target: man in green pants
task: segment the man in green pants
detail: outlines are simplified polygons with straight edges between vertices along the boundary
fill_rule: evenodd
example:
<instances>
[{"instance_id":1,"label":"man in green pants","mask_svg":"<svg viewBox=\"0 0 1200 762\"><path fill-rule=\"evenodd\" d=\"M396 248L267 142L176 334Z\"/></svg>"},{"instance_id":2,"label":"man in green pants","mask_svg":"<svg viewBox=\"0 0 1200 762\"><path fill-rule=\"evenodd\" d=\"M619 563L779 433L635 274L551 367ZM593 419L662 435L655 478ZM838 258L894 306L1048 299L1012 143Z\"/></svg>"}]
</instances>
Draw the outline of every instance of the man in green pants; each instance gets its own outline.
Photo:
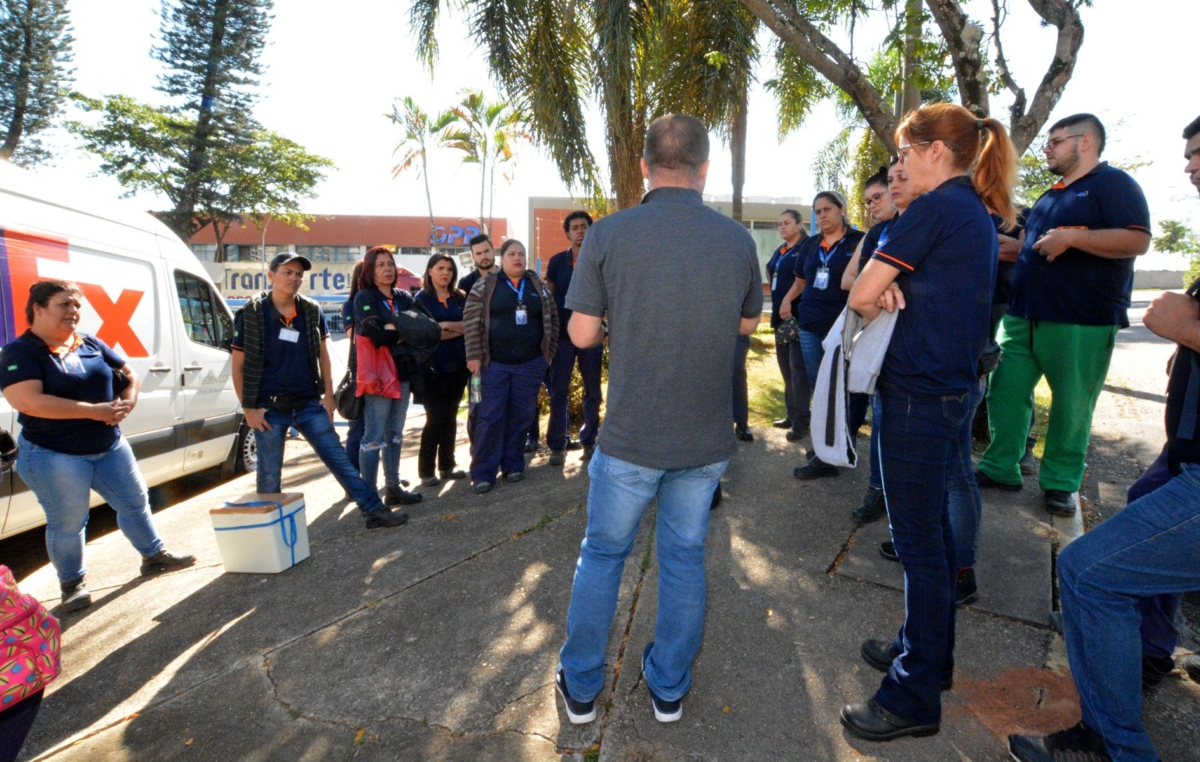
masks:
<instances>
[{"instance_id":1,"label":"man in green pants","mask_svg":"<svg viewBox=\"0 0 1200 762\"><path fill-rule=\"evenodd\" d=\"M1150 220L1146 200L1138 184L1127 174L1099 160L1105 144L1105 128L1094 115L1080 114L1062 119L1053 126L1043 149L1049 170L1063 178L1043 194L1028 214L1021 251L1013 271L1008 314L1003 317L998 337L1002 361L992 374L987 399L991 442L978 466L977 479L980 487L1017 491L1023 486L1019 463L1024 453L1034 387L1044 374L1053 396L1039 479L1049 513L1072 516L1076 506L1072 494L1081 487L1093 412L1107 373L1117 330L1127 327L1135 257L1146 252L1150 242Z\"/></svg>"}]
</instances>

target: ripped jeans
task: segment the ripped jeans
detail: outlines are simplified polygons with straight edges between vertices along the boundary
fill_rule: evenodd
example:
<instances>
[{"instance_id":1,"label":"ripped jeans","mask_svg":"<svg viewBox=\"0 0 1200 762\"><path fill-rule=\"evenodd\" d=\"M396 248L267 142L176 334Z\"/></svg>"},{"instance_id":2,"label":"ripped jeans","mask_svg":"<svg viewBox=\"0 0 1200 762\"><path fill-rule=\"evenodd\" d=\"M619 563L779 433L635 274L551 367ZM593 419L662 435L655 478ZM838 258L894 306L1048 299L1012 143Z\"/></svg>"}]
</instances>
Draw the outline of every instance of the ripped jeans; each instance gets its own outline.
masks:
<instances>
[{"instance_id":1,"label":"ripped jeans","mask_svg":"<svg viewBox=\"0 0 1200 762\"><path fill-rule=\"evenodd\" d=\"M381 452L383 457L383 467L386 487L395 490L400 489L399 465L405 420L409 402L410 387L407 381L401 386L401 398L394 399L378 395L364 395L364 431L359 454L360 472L363 479L372 489L376 488Z\"/></svg>"}]
</instances>

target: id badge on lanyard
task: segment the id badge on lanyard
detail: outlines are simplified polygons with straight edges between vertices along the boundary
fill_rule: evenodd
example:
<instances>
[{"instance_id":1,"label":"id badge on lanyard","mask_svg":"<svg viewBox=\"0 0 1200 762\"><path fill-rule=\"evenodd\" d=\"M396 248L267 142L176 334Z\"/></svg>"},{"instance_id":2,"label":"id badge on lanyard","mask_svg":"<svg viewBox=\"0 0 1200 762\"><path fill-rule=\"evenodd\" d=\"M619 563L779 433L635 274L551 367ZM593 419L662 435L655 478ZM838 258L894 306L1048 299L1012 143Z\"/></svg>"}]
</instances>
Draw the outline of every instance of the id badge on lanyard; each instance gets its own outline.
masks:
<instances>
[{"instance_id":1,"label":"id badge on lanyard","mask_svg":"<svg viewBox=\"0 0 1200 762\"><path fill-rule=\"evenodd\" d=\"M519 304L515 311L515 317L516 325L523 326L527 324L528 312L523 304Z\"/></svg>"},{"instance_id":2,"label":"id badge on lanyard","mask_svg":"<svg viewBox=\"0 0 1200 762\"><path fill-rule=\"evenodd\" d=\"M85 371L82 361L76 351L71 351L61 358L65 373L83 375Z\"/></svg>"},{"instance_id":3,"label":"id badge on lanyard","mask_svg":"<svg viewBox=\"0 0 1200 762\"><path fill-rule=\"evenodd\" d=\"M829 268L825 266L820 266L817 271L813 286L819 290L823 290L828 287L829 279Z\"/></svg>"}]
</instances>

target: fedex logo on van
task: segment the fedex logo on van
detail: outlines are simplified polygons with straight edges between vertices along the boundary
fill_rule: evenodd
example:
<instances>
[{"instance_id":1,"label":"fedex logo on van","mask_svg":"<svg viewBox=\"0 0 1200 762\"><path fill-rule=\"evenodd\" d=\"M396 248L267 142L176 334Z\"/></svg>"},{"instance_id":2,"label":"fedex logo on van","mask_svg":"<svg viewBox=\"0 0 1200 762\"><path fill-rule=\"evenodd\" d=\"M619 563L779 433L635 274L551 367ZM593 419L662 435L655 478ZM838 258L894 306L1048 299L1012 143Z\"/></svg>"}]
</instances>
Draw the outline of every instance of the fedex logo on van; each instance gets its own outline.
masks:
<instances>
[{"instance_id":1,"label":"fedex logo on van","mask_svg":"<svg viewBox=\"0 0 1200 762\"><path fill-rule=\"evenodd\" d=\"M30 287L38 281L50 278L74 281L80 288L87 302L80 324L80 330L93 335L130 358L150 357L147 342L153 348L157 329L154 318L152 300L144 298L153 288L153 271L148 264L72 246L64 239L12 230L0 230L0 280L7 297L4 312L4 342L15 339L28 328L25 307Z\"/></svg>"}]
</instances>

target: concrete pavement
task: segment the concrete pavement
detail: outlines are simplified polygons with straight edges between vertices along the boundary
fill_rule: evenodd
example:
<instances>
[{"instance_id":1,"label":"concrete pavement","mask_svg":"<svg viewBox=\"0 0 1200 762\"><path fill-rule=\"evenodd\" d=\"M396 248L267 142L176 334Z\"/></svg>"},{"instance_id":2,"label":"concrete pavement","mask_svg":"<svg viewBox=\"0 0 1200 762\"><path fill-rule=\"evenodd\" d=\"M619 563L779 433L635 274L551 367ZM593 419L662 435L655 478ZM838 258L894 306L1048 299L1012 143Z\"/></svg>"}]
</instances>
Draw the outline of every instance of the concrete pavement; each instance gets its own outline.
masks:
<instances>
[{"instance_id":1,"label":"concrete pavement","mask_svg":"<svg viewBox=\"0 0 1200 762\"><path fill-rule=\"evenodd\" d=\"M1003 760L1006 733L1054 731L1078 720L1077 698L1063 663L1061 642L1045 624L1053 598L1053 553L1061 541L1044 512L1034 479L1021 494L985 494L979 602L958 614L957 671L939 736L874 745L848 737L837 720L842 703L868 698L881 679L857 655L862 639L893 634L904 616L899 568L876 553L886 525L855 526L848 513L865 491L866 468L805 486L791 478L798 451L777 432L756 426L756 442L741 447L723 485L726 500L712 518L708 552L709 605L705 637L680 723L657 724L638 667L642 647L652 636L657 593L652 521L646 520L627 566L609 647L610 670L596 723L574 728L556 703L553 682L585 511L587 479L576 452L562 469L547 467L545 453L533 458L525 481L476 497L465 481L427 490L407 527L371 532L303 442L289 442L284 489L305 493L312 556L280 576L224 574L206 511L253 490L252 474L157 513L156 522L171 548L198 554L198 567L157 578L139 578L137 554L116 531L88 545L88 563L96 604L64 618L64 674L53 684L21 758L25 760L598 760L650 762L673 760ZM1084 506L1103 515L1154 453L1161 426L1161 400L1123 393L1152 390L1170 349L1133 331L1124 332L1099 415ZM1199 760L1200 686L1174 675L1146 700L1146 721L1165 760ZM21 580L22 587L53 606L59 591L47 566ZM415 430L407 441L402 470L415 483ZM1198 648L1189 629L1180 647Z\"/></svg>"}]
</instances>

